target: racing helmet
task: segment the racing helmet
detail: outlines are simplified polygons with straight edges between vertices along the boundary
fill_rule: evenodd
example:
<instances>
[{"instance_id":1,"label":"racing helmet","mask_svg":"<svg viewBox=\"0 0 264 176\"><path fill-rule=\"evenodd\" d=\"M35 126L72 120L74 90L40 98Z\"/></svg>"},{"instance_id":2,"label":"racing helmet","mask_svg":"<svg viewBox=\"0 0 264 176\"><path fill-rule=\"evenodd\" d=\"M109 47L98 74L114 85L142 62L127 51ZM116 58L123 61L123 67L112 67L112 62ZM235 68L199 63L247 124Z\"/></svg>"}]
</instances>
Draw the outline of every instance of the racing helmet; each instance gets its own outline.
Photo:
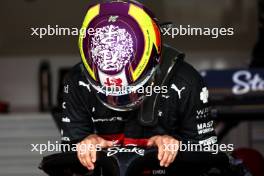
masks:
<instances>
[{"instance_id":1,"label":"racing helmet","mask_svg":"<svg viewBox=\"0 0 264 176\"><path fill-rule=\"evenodd\" d=\"M156 19L150 10L141 4L133 1L109 1L93 5L88 8L87 12L82 25L82 32L79 36L79 47L84 69L83 70L89 83L95 92L98 99L108 108L118 111L127 111L132 110L139 106L146 97L143 89L148 86L152 86L154 77L161 60L161 35L160 28Z\"/></svg>"}]
</instances>

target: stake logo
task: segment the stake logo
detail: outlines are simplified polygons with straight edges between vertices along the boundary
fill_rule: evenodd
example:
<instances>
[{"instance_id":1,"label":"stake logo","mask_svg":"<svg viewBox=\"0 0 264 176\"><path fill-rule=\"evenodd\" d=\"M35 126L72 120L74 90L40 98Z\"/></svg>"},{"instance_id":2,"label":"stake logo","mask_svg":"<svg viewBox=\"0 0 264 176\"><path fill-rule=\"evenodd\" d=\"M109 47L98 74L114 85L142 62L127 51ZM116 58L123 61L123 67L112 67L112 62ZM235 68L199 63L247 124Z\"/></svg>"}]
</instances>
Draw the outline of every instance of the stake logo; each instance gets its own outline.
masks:
<instances>
[{"instance_id":1,"label":"stake logo","mask_svg":"<svg viewBox=\"0 0 264 176\"><path fill-rule=\"evenodd\" d=\"M129 148L113 147L112 148L108 148L107 152L107 156L109 157L114 155L118 153L135 153L141 156L144 156L145 150L137 147Z\"/></svg>"}]
</instances>

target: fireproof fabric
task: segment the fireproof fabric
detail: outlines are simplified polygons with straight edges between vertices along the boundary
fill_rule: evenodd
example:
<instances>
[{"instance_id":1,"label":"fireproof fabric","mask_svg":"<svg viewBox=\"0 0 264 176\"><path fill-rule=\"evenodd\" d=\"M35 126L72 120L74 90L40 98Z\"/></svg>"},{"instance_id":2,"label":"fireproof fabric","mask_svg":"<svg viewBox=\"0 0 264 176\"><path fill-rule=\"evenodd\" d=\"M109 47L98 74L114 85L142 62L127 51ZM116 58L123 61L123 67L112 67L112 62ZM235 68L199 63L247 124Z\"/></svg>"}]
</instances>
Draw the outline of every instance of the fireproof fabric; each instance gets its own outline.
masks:
<instances>
[{"instance_id":1,"label":"fireproof fabric","mask_svg":"<svg viewBox=\"0 0 264 176\"><path fill-rule=\"evenodd\" d=\"M158 104L157 116L158 120L156 124L152 126L143 126L138 119L140 108L132 111L122 112L112 110L106 107L97 99L95 90L94 92L81 69L81 63L74 66L65 79L64 84L64 90L63 94L64 100L62 105L63 111L61 119L62 123L61 135L63 143L76 143L82 140L90 134L96 134L100 135L106 139L115 141L119 144L124 145L130 144L144 146L146 145L147 139L155 135L170 135L185 142L204 144L212 144L218 142L214 132L214 123L210 115L209 92L201 76L191 65L182 60L181 66L174 71L173 75L167 83L167 93L162 94ZM168 55L175 49L163 45L163 57L162 59L170 59L164 56L173 57ZM160 70L162 72L168 70Z\"/></svg>"}]
</instances>

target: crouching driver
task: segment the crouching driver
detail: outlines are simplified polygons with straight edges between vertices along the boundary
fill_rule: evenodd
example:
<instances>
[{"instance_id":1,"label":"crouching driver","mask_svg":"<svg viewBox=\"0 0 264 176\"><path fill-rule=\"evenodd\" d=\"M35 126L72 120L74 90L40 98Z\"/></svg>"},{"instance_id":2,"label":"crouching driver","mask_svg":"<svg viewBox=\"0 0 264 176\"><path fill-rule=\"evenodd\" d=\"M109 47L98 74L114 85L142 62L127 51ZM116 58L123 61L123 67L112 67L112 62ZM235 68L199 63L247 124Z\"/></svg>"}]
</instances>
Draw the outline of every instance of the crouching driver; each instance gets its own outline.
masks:
<instances>
[{"instance_id":1,"label":"crouching driver","mask_svg":"<svg viewBox=\"0 0 264 176\"><path fill-rule=\"evenodd\" d=\"M90 170L93 170L96 159L96 147L107 148L116 145L135 145L145 147L158 147L158 157L161 166L168 167L175 159L178 150L165 150L165 145L178 145L185 142L204 144L215 143L217 139L214 133L213 123L209 114L208 91L199 73L191 66L183 60L183 55L172 48L161 44L161 33L157 20L147 8L140 4L133 2L113 1L94 5L89 8L85 17L82 28L86 30L86 34L80 34L79 45L82 62L73 67L64 82L62 128L62 142L67 143L78 144L78 157L81 163ZM80 151L80 144L94 146L94 150ZM152 92L147 94L147 90Z\"/></svg>"}]
</instances>

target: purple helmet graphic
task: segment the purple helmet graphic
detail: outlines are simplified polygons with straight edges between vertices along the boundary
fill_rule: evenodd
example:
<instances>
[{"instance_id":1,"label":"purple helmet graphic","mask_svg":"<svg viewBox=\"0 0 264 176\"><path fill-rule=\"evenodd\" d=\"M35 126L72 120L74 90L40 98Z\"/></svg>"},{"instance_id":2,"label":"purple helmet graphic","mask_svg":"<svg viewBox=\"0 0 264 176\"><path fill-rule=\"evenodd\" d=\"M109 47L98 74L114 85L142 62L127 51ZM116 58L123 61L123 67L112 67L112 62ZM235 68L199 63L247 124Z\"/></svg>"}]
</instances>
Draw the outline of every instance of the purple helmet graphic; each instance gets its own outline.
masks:
<instances>
[{"instance_id":1,"label":"purple helmet graphic","mask_svg":"<svg viewBox=\"0 0 264 176\"><path fill-rule=\"evenodd\" d=\"M136 89L140 86L146 86L150 81L154 73L157 66L160 62L161 44L161 37L159 27L152 14L141 4L130 2L115 1L111 2L105 2L91 6L88 10L83 23L82 28L85 32L79 36L79 46L82 59L86 72L87 78L92 86L97 92L97 96L102 103L111 109L120 110L129 110L135 107L144 99L144 95L136 94Z\"/></svg>"}]
</instances>

